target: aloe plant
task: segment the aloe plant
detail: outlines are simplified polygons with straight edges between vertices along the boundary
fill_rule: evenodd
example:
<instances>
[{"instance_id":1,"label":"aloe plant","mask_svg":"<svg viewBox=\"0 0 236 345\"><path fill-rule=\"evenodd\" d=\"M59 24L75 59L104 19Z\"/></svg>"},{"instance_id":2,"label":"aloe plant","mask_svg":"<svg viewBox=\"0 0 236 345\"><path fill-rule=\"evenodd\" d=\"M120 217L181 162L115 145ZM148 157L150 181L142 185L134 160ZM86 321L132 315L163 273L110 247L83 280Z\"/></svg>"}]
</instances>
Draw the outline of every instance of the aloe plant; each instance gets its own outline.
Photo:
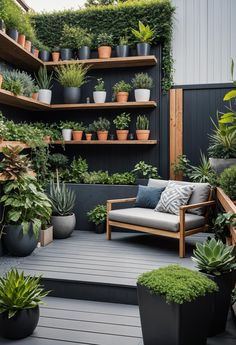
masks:
<instances>
[{"instance_id":1,"label":"aloe plant","mask_svg":"<svg viewBox=\"0 0 236 345\"><path fill-rule=\"evenodd\" d=\"M231 271L236 269L236 257L234 251L234 247L225 245L222 241L218 240L218 241L213 238L210 240L208 240L203 243L196 243L196 249L193 251L194 255L192 259L196 264L198 269L206 273L216 275L220 275Z\"/></svg>"}]
</instances>

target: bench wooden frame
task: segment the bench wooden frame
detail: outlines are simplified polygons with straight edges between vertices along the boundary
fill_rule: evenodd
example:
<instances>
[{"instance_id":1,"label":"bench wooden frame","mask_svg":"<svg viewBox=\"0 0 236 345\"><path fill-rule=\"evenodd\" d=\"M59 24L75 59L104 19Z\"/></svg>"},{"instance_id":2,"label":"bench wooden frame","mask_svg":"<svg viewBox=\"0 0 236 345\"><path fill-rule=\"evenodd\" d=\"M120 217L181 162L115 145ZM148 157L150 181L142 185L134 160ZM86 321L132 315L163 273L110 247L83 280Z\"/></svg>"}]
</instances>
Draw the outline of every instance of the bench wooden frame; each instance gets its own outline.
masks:
<instances>
[{"instance_id":1,"label":"bench wooden frame","mask_svg":"<svg viewBox=\"0 0 236 345\"><path fill-rule=\"evenodd\" d=\"M112 200L107 200L107 221L106 230L107 240L111 240L111 227L114 226L119 228L123 228L136 231L153 234L161 236L175 238L179 240L179 255L181 258L185 257L185 237L192 235L196 233L203 232L208 229L207 221L208 213L208 208L213 206L216 202L211 200L212 196L212 192L210 192L208 201L200 203L182 206L181 206L179 210L180 224L180 228L178 232L174 232L150 227L140 226L138 225L109 220L109 213L112 209L112 205L118 203L129 203L134 202L137 198L116 199ZM185 214L188 209L199 208L197 207L207 208L204 215L206 219L206 224L201 227L195 228L185 231Z\"/></svg>"}]
</instances>

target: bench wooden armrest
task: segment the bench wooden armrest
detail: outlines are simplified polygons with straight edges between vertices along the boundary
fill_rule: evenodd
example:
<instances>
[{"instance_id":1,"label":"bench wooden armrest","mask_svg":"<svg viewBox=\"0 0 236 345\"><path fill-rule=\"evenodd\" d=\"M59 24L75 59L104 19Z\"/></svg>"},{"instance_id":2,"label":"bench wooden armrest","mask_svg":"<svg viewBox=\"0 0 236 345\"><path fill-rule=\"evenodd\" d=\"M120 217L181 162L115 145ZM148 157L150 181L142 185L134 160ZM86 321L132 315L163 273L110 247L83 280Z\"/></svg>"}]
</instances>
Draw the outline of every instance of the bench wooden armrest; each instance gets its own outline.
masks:
<instances>
[{"instance_id":1,"label":"bench wooden armrest","mask_svg":"<svg viewBox=\"0 0 236 345\"><path fill-rule=\"evenodd\" d=\"M195 204L185 205L180 207L180 212L181 210L184 211L190 209L192 209L200 207L203 208L201 207L206 207L211 206L215 204L215 201L208 201L204 202Z\"/></svg>"},{"instance_id":2,"label":"bench wooden armrest","mask_svg":"<svg viewBox=\"0 0 236 345\"><path fill-rule=\"evenodd\" d=\"M119 203L134 202L136 199L136 197L132 197L132 198L119 199L107 200L107 204L110 203L108 204Z\"/></svg>"}]
</instances>

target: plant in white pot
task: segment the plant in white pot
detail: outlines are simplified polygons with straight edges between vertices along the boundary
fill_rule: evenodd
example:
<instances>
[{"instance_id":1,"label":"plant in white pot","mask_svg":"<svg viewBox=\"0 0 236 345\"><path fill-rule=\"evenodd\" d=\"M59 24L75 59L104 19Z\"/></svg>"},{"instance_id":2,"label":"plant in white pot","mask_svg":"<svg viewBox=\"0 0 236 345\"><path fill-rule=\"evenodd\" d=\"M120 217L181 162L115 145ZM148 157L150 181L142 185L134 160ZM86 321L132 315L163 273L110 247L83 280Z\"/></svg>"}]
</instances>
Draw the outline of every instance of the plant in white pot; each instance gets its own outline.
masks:
<instances>
[{"instance_id":1,"label":"plant in white pot","mask_svg":"<svg viewBox=\"0 0 236 345\"><path fill-rule=\"evenodd\" d=\"M71 141L72 139L72 131L75 126L75 123L71 121L61 121L60 123L60 127L62 131L62 134L64 141Z\"/></svg>"},{"instance_id":2,"label":"plant in white pot","mask_svg":"<svg viewBox=\"0 0 236 345\"><path fill-rule=\"evenodd\" d=\"M126 113L124 112L119 115L117 115L113 122L115 124L116 128L117 139L120 140L127 140L129 129L128 131L130 120L131 122L131 117L129 113Z\"/></svg>"},{"instance_id":3,"label":"plant in white pot","mask_svg":"<svg viewBox=\"0 0 236 345\"><path fill-rule=\"evenodd\" d=\"M94 87L93 96L95 104L96 103L105 103L106 99L106 92L104 82L102 78L98 78L97 80L97 84Z\"/></svg>"},{"instance_id":4,"label":"plant in white pot","mask_svg":"<svg viewBox=\"0 0 236 345\"><path fill-rule=\"evenodd\" d=\"M153 86L153 79L147 74L149 73L137 73L133 79L132 78L132 83L134 90L135 101L138 102L146 102L150 100L150 91Z\"/></svg>"},{"instance_id":5,"label":"plant in white pot","mask_svg":"<svg viewBox=\"0 0 236 345\"><path fill-rule=\"evenodd\" d=\"M149 125L149 121L147 117L144 115L140 115L137 117L136 126L136 135L138 140L148 140L150 135Z\"/></svg>"},{"instance_id":6,"label":"plant in white pot","mask_svg":"<svg viewBox=\"0 0 236 345\"><path fill-rule=\"evenodd\" d=\"M47 69L44 65L44 67L40 67L38 74L35 78L37 84L39 88L38 95L38 101L47 104L51 104L52 92L51 90L52 84L53 73L49 74L47 73Z\"/></svg>"}]
</instances>

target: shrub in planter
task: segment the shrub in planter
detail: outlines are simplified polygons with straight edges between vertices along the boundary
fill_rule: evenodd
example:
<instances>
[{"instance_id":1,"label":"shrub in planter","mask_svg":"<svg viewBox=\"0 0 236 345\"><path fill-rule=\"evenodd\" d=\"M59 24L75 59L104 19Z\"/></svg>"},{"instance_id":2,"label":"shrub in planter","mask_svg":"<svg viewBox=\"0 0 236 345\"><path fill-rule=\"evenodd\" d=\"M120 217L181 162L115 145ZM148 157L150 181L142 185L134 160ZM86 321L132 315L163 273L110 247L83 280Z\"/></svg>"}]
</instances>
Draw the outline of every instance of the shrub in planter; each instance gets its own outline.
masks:
<instances>
[{"instance_id":1,"label":"shrub in planter","mask_svg":"<svg viewBox=\"0 0 236 345\"><path fill-rule=\"evenodd\" d=\"M234 201L236 200L236 165L233 165L233 166L224 170L221 174L219 178L219 184L220 186L229 197Z\"/></svg>"},{"instance_id":2,"label":"shrub in planter","mask_svg":"<svg viewBox=\"0 0 236 345\"><path fill-rule=\"evenodd\" d=\"M41 45L39 53L39 57L42 61L47 62L50 60L51 51L50 48L44 45Z\"/></svg>"},{"instance_id":3,"label":"shrub in planter","mask_svg":"<svg viewBox=\"0 0 236 345\"><path fill-rule=\"evenodd\" d=\"M78 32L76 27L65 24L62 31L60 38L60 48L61 60L69 60L73 59L73 52L76 47L76 43L77 37Z\"/></svg>"},{"instance_id":4,"label":"shrub in planter","mask_svg":"<svg viewBox=\"0 0 236 345\"><path fill-rule=\"evenodd\" d=\"M93 35L86 29L80 28L82 27L77 26L76 49L77 47L78 51L78 56L80 60L85 60L90 58L90 53L91 53L90 49L92 45L93 37Z\"/></svg>"},{"instance_id":5,"label":"shrub in planter","mask_svg":"<svg viewBox=\"0 0 236 345\"><path fill-rule=\"evenodd\" d=\"M60 124L60 128L62 131L63 140L66 141L71 141L72 137L72 130L75 124L74 122L70 121L64 121L66 122L61 121Z\"/></svg>"},{"instance_id":6,"label":"shrub in planter","mask_svg":"<svg viewBox=\"0 0 236 345\"><path fill-rule=\"evenodd\" d=\"M95 120L92 125L94 130L95 131L97 132L98 140L107 140L108 134L108 132L110 128L110 121L105 118L99 117L98 120Z\"/></svg>"},{"instance_id":7,"label":"shrub in planter","mask_svg":"<svg viewBox=\"0 0 236 345\"><path fill-rule=\"evenodd\" d=\"M128 135L129 131L127 129L131 120L130 114L128 113L123 112L114 119L113 122L115 124L116 128L116 132L118 140L127 140Z\"/></svg>"},{"instance_id":8,"label":"shrub in planter","mask_svg":"<svg viewBox=\"0 0 236 345\"><path fill-rule=\"evenodd\" d=\"M132 88L130 84L125 82L126 81L122 80L121 81L116 83L113 87L113 98L117 100L117 102L126 102L128 101L129 93L130 92Z\"/></svg>"},{"instance_id":9,"label":"shrub in planter","mask_svg":"<svg viewBox=\"0 0 236 345\"><path fill-rule=\"evenodd\" d=\"M122 36L121 38L120 36L119 44L120 45L116 46L116 53L117 57L127 57L129 54L129 46L128 44L129 40L127 36Z\"/></svg>"},{"instance_id":10,"label":"shrub in planter","mask_svg":"<svg viewBox=\"0 0 236 345\"><path fill-rule=\"evenodd\" d=\"M139 21L138 26L138 30L134 29L132 29L132 33L139 42L138 44L137 42L137 55L140 56L145 56L150 55L150 50L152 41L154 40L155 34L155 30L153 29L148 25L145 26L141 21Z\"/></svg>"},{"instance_id":11,"label":"shrub in planter","mask_svg":"<svg viewBox=\"0 0 236 345\"><path fill-rule=\"evenodd\" d=\"M134 89L135 101L138 102L145 102L150 100L150 91L153 86L153 79L147 74L149 73L137 73L133 79L132 80L132 84Z\"/></svg>"},{"instance_id":12,"label":"shrub in planter","mask_svg":"<svg viewBox=\"0 0 236 345\"><path fill-rule=\"evenodd\" d=\"M167 345L206 345L208 321L210 306L209 295L217 290L217 285L212 281L202 274L176 265L172 265L145 273L139 277L137 284L138 290L138 298L144 345L154 345L158 344Z\"/></svg>"},{"instance_id":13,"label":"shrub in planter","mask_svg":"<svg viewBox=\"0 0 236 345\"><path fill-rule=\"evenodd\" d=\"M24 272L20 273L16 270L12 270L6 273L4 277L0 278L0 335L5 338L12 339L20 339L31 335L37 326L39 318L39 305L43 303L42 299L48 295L49 291L45 291L43 287L40 283L40 277L36 277L24 276Z\"/></svg>"},{"instance_id":14,"label":"shrub in planter","mask_svg":"<svg viewBox=\"0 0 236 345\"><path fill-rule=\"evenodd\" d=\"M52 84L53 73L49 74L47 73L47 69L44 65L44 67L40 67L39 71L37 76L35 76L36 82L39 88L38 97L38 101L43 102L41 103L51 104L52 92L51 90Z\"/></svg>"},{"instance_id":15,"label":"shrub in planter","mask_svg":"<svg viewBox=\"0 0 236 345\"><path fill-rule=\"evenodd\" d=\"M148 140L150 135L149 125L149 121L147 117L144 115L140 115L137 117L136 126L136 135L138 140Z\"/></svg>"},{"instance_id":16,"label":"shrub in planter","mask_svg":"<svg viewBox=\"0 0 236 345\"><path fill-rule=\"evenodd\" d=\"M97 37L98 54L99 58L103 59L107 59L111 57L113 41L113 35L109 34L104 32L105 33L100 33Z\"/></svg>"},{"instance_id":17,"label":"shrub in planter","mask_svg":"<svg viewBox=\"0 0 236 345\"><path fill-rule=\"evenodd\" d=\"M64 88L64 102L70 104L77 103L80 101L81 95L81 86L86 83L86 75L89 69L89 66L85 66L82 64L74 64L70 65L62 65L54 70L56 70L56 77L58 81Z\"/></svg>"},{"instance_id":18,"label":"shrub in planter","mask_svg":"<svg viewBox=\"0 0 236 345\"><path fill-rule=\"evenodd\" d=\"M225 331L226 323L230 305L231 294L236 282L236 258L233 247L225 245L222 241L216 240L213 237L211 240L207 240L202 244L197 242L192 259L196 264L197 268L209 276L212 280L216 282L219 287L219 292L215 293L212 299L210 325L208 335L212 336Z\"/></svg>"},{"instance_id":19,"label":"shrub in planter","mask_svg":"<svg viewBox=\"0 0 236 345\"><path fill-rule=\"evenodd\" d=\"M85 132L86 140L91 141L92 139L92 134L94 130L93 126L91 123L89 126L85 127L84 132Z\"/></svg>"},{"instance_id":20,"label":"shrub in planter","mask_svg":"<svg viewBox=\"0 0 236 345\"><path fill-rule=\"evenodd\" d=\"M106 99L106 94L104 82L102 78L98 78L97 81L97 83L94 88L93 94L94 102L97 103L105 103Z\"/></svg>"},{"instance_id":21,"label":"shrub in planter","mask_svg":"<svg viewBox=\"0 0 236 345\"><path fill-rule=\"evenodd\" d=\"M72 132L73 140L77 140L78 141L82 140L83 132L85 129L83 122L78 122L73 125Z\"/></svg>"},{"instance_id":22,"label":"shrub in planter","mask_svg":"<svg viewBox=\"0 0 236 345\"><path fill-rule=\"evenodd\" d=\"M13 94L14 93L17 92L17 94L26 96L27 97L31 97L34 86L34 81L31 76L27 73L23 71L15 70L5 70L1 72L3 76L3 82L4 80L2 87L10 91L10 89L14 90ZM12 86L10 88L9 84L10 85ZM19 84L20 85L22 86L20 88Z\"/></svg>"},{"instance_id":23,"label":"shrub in planter","mask_svg":"<svg viewBox=\"0 0 236 345\"><path fill-rule=\"evenodd\" d=\"M87 214L89 221L93 223L95 227L95 232L98 233L105 233L105 227L107 214L107 210L106 205L100 205L100 204L88 212L87 213Z\"/></svg>"}]
</instances>

